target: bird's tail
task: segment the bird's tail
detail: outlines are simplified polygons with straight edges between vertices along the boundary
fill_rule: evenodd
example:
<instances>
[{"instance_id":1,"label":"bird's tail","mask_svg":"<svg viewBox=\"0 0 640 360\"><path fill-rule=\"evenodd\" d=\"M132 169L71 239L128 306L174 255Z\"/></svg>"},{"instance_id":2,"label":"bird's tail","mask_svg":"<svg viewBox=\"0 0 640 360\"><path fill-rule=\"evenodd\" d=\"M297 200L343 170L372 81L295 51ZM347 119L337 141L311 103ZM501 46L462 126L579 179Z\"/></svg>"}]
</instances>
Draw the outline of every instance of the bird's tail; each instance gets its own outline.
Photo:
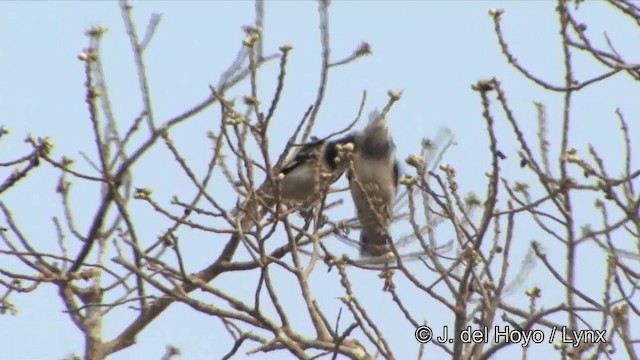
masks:
<instances>
[{"instance_id":1,"label":"bird's tail","mask_svg":"<svg viewBox=\"0 0 640 360\"><path fill-rule=\"evenodd\" d=\"M362 229L360 236L360 255L369 257L372 256L382 256L386 254L391 251L389 244L393 241L390 235L386 232L382 232L377 229L373 231L367 231L366 229Z\"/></svg>"}]
</instances>

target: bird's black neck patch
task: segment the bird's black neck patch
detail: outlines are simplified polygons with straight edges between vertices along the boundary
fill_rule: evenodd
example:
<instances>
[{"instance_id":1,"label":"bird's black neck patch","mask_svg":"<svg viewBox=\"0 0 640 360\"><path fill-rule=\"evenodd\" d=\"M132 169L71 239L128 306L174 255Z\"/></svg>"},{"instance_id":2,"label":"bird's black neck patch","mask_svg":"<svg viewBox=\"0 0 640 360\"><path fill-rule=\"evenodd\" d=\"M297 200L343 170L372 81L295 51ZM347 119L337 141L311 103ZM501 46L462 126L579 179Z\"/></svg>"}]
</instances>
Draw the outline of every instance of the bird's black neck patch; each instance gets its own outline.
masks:
<instances>
[{"instance_id":1,"label":"bird's black neck patch","mask_svg":"<svg viewBox=\"0 0 640 360\"><path fill-rule=\"evenodd\" d=\"M354 142L354 138L351 134L347 136L330 142L328 142L324 154L324 159L331 170L335 170L337 167L336 158L338 155L337 145L341 144L340 145Z\"/></svg>"}]
</instances>

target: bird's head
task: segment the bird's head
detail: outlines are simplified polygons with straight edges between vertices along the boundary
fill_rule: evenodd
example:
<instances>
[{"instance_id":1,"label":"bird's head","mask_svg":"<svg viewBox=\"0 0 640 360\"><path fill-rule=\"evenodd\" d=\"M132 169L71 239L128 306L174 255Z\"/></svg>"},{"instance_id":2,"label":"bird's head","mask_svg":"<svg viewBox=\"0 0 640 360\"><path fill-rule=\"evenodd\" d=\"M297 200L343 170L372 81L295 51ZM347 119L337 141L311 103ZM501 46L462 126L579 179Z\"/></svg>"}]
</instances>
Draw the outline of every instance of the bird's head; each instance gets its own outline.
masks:
<instances>
[{"instance_id":1,"label":"bird's head","mask_svg":"<svg viewBox=\"0 0 640 360\"><path fill-rule=\"evenodd\" d=\"M367 125L360 134L362 151L364 155L377 155L388 154L395 146L392 140L387 122L386 117L376 109L369 114L369 121Z\"/></svg>"}]
</instances>

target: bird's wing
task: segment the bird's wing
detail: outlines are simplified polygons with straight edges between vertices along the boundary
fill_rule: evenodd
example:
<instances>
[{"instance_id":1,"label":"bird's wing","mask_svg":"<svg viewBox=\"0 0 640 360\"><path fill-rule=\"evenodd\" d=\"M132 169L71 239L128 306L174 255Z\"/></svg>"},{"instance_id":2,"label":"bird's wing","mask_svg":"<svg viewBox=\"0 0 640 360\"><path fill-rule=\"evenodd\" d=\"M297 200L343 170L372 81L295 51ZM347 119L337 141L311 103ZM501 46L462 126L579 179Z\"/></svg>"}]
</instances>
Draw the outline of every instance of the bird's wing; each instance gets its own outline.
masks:
<instances>
[{"instance_id":1,"label":"bird's wing","mask_svg":"<svg viewBox=\"0 0 640 360\"><path fill-rule=\"evenodd\" d=\"M400 165L396 158L394 161L393 168L393 178L394 184L396 188L397 189L399 181L400 169Z\"/></svg>"},{"instance_id":2,"label":"bird's wing","mask_svg":"<svg viewBox=\"0 0 640 360\"><path fill-rule=\"evenodd\" d=\"M311 137L311 142L301 145L300 148L291 161L286 164L280 171L282 173L286 175L301 165L309 161L317 158L317 154L314 150L323 145L326 141L319 140L315 137Z\"/></svg>"}]
</instances>

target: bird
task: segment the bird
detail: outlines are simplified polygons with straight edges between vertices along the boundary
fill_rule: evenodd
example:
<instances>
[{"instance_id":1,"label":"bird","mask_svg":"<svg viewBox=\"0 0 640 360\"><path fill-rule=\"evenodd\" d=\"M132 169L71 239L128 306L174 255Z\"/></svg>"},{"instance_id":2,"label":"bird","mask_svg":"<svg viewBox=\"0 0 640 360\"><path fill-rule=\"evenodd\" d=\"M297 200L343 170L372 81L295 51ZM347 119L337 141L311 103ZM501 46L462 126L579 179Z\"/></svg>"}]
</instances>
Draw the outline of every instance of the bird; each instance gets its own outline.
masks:
<instances>
[{"instance_id":1,"label":"bird","mask_svg":"<svg viewBox=\"0 0 640 360\"><path fill-rule=\"evenodd\" d=\"M257 197L251 195L235 210L244 213L239 225L246 230L256 225L259 220L279 201L286 206L299 205L303 215L320 199L322 194L326 193L331 185L339 179L345 171L346 166L340 159L339 147L350 140L349 136L332 141L311 136L309 142L296 146L297 150L280 166L273 169L274 178L275 182L267 180L260 186L256 193ZM277 186L278 192L274 189L273 185ZM259 202L257 198L263 199Z\"/></svg>"},{"instance_id":2,"label":"bird","mask_svg":"<svg viewBox=\"0 0 640 360\"><path fill-rule=\"evenodd\" d=\"M387 124L386 116L376 109L369 114L369 122L364 129L352 134L348 140L353 142L354 146L351 157L351 165L347 170L347 177L350 187L350 191L361 228L359 243L360 243L360 256L382 256L390 251L389 244L393 241L390 232L390 227L393 216L393 205L398 190L399 164L395 155L395 146Z\"/></svg>"},{"instance_id":3,"label":"bird","mask_svg":"<svg viewBox=\"0 0 640 360\"><path fill-rule=\"evenodd\" d=\"M309 206L318 200L319 196L341 177L345 170L345 164L339 160L338 147L343 143L349 141L348 137L332 141L311 137L311 141L300 146L298 150L290 160L286 161L280 170L277 177L280 188L280 198L282 202Z\"/></svg>"}]
</instances>

